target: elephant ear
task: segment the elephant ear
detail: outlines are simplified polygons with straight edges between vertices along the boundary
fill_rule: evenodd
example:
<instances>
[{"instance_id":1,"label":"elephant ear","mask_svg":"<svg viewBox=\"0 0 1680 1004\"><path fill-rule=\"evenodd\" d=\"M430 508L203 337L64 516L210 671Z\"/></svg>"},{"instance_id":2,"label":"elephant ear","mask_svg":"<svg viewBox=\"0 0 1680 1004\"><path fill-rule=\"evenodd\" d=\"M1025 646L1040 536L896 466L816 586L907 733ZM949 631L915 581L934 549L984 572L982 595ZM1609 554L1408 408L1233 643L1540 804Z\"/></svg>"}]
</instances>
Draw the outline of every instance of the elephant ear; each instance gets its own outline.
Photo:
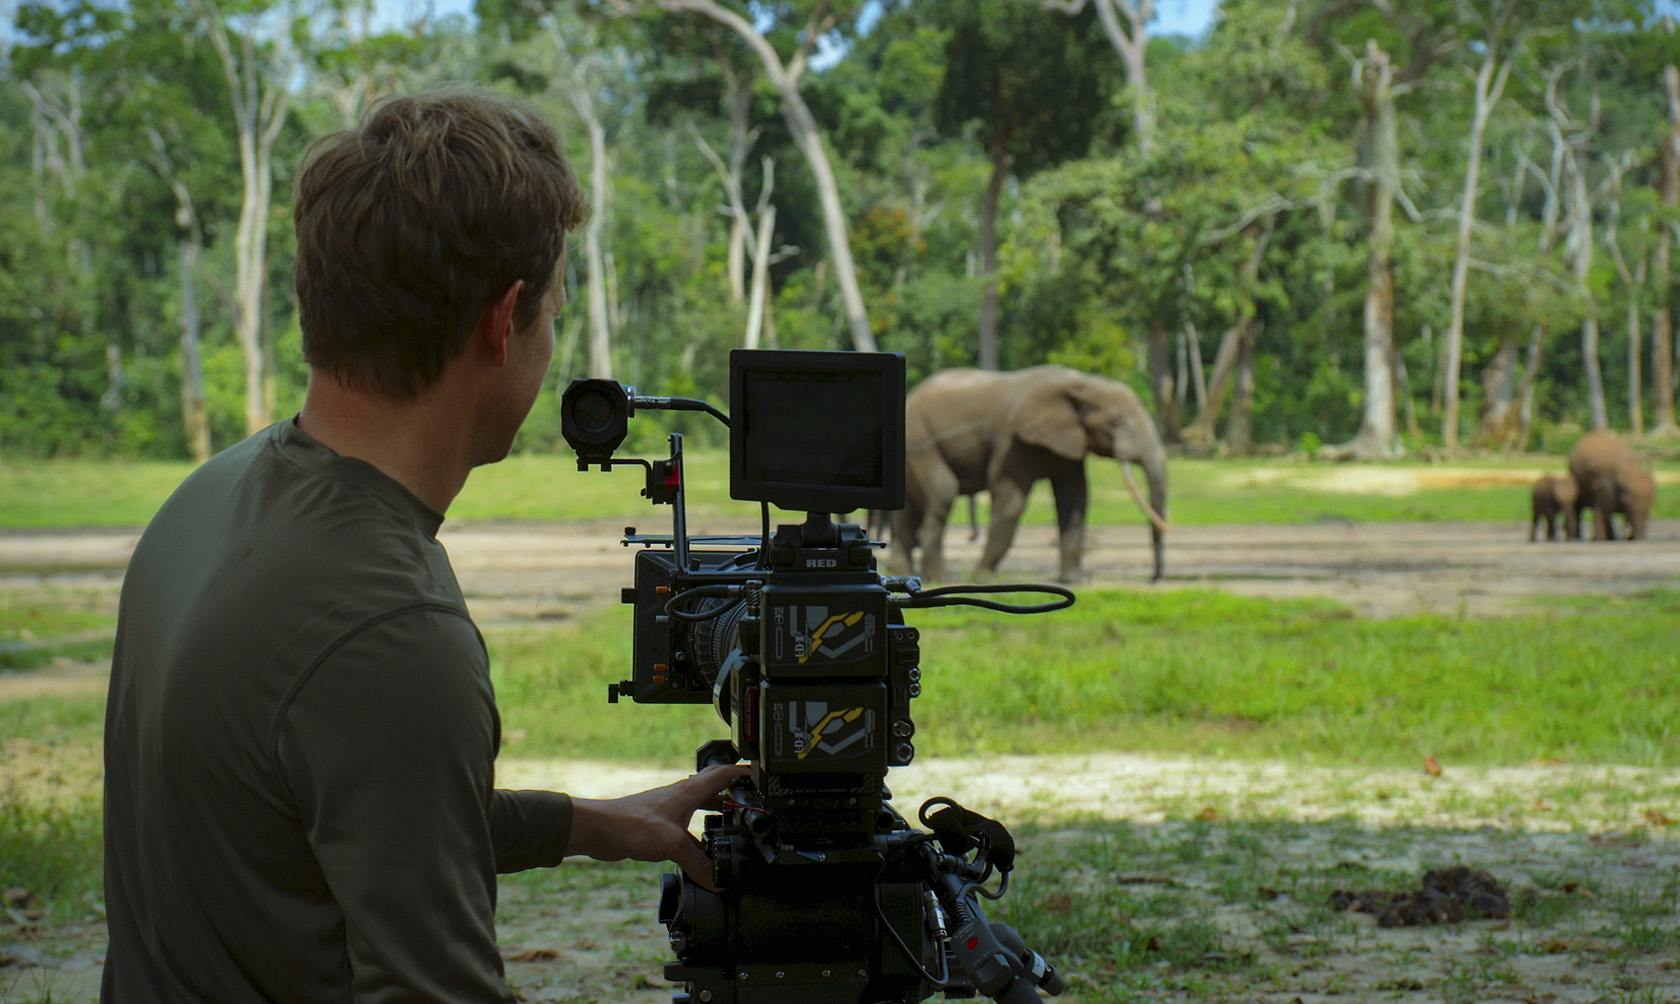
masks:
<instances>
[{"instance_id":1,"label":"elephant ear","mask_svg":"<svg viewBox=\"0 0 1680 1004\"><path fill-rule=\"evenodd\" d=\"M1016 438L1025 443L1043 448L1069 460L1082 460L1088 451L1088 441L1077 394L1078 381L1073 379L1053 379L1035 386L1019 400L1010 419Z\"/></svg>"}]
</instances>

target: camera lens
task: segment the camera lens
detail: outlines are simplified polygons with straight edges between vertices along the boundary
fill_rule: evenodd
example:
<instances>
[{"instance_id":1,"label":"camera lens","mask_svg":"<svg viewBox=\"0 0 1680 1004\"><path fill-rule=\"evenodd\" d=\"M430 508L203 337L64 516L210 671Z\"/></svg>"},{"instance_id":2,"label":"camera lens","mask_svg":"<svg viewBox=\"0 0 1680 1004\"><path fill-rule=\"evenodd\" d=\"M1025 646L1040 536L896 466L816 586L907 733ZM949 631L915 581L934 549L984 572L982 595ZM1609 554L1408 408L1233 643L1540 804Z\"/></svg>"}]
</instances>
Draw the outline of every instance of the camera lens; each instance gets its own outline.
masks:
<instances>
[{"instance_id":1,"label":"camera lens","mask_svg":"<svg viewBox=\"0 0 1680 1004\"><path fill-rule=\"evenodd\" d=\"M606 460L625 438L631 412L630 393L620 384L612 380L578 379L571 382L562 396L562 435L582 460Z\"/></svg>"},{"instance_id":2,"label":"camera lens","mask_svg":"<svg viewBox=\"0 0 1680 1004\"><path fill-rule=\"evenodd\" d=\"M574 413L579 428L588 433L597 435L610 428L615 415L611 402L596 393L589 393L582 396L576 403Z\"/></svg>"}]
</instances>

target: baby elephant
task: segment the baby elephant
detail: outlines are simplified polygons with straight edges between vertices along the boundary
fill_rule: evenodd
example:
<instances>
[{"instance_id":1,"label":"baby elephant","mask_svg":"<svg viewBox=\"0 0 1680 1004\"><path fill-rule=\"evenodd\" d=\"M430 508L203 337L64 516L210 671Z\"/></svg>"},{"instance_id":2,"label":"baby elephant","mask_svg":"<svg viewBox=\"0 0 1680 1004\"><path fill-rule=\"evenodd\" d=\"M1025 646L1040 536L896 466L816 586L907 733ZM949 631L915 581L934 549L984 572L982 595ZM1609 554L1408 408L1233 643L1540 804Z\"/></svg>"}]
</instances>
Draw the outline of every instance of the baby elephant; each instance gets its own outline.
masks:
<instances>
[{"instance_id":1,"label":"baby elephant","mask_svg":"<svg viewBox=\"0 0 1680 1004\"><path fill-rule=\"evenodd\" d=\"M1544 520L1547 540L1557 540L1555 519L1560 514L1564 517L1565 539L1572 540L1579 537L1579 518L1576 506L1578 491L1574 478L1568 474L1558 476L1547 474L1537 479L1532 489L1531 542L1538 539L1539 526Z\"/></svg>"}]
</instances>

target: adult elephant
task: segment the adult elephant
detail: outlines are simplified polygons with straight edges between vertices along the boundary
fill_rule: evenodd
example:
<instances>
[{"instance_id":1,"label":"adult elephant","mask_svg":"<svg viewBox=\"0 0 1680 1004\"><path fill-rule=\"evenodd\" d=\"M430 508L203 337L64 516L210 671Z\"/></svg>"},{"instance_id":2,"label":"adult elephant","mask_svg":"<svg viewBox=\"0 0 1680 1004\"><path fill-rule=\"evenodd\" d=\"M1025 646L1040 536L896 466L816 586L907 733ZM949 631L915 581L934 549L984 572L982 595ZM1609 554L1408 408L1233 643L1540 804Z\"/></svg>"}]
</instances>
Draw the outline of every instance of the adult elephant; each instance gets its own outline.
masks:
<instances>
[{"instance_id":1,"label":"adult elephant","mask_svg":"<svg viewBox=\"0 0 1680 1004\"><path fill-rule=\"evenodd\" d=\"M916 566L912 555L919 545L921 575L931 581L944 577L943 533L953 501L958 495L990 492L991 517L979 571L994 571L1011 545L1031 487L1040 479L1051 482L1059 527L1060 581L1081 580L1089 494L1084 458L1089 454L1118 459L1132 496L1151 523L1155 580L1163 576L1167 501L1166 454L1158 432L1136 394L1124 384L1061 366L1041 366L1010 373L965 369L944 370L923 381L906 399L907 505L892 514L893 555L888 568L907 575ZM1149 484L1149 498L1145 502L1128 467L1134 462L1142 466Z\"/></svg>"},{"instance_id":2,"label":"adult elephant","mask_svg":"<svg viewBox=\"0 0 1680 1004\"><path fill-rule=\"evenodd\" d=\"M1628 539L1641 539L1646 536L1647 522L1654 503L1655 484L1653 475L1643 468L1636 453L1626 442L1608 432L1596 431L1585 435L1570 453L1569 468L1578 488L1574 508L1577 520L1582 509L1592 508L1594 516L1593 540L1615 540L1616 536L1612 517L1619 512L1626 518Z\"/></svg>"}]
</instances>

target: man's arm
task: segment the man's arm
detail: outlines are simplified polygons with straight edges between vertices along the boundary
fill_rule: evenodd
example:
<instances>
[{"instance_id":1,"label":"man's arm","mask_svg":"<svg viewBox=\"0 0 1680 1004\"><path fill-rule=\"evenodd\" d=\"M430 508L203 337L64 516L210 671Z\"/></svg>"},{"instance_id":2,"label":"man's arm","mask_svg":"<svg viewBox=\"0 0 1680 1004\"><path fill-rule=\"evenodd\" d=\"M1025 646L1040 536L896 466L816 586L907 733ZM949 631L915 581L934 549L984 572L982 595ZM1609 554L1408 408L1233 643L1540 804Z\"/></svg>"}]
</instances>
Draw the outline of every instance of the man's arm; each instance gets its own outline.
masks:
<instances>
[{"instance_id":1,"label":"man's arm","mask_svg":"<svg viewBox=\"0 0 1680 1004\"><path fill-rule=\"evenodd\" d=\"M725 788L733 780L749 773L745 765L713 766L673 784L610 800L572 799L572 824L566 853L602 860L674 861L698 884L715 890L711 863L687 828L695 811L721 809Z\"/></svg>"}]
</instances>

